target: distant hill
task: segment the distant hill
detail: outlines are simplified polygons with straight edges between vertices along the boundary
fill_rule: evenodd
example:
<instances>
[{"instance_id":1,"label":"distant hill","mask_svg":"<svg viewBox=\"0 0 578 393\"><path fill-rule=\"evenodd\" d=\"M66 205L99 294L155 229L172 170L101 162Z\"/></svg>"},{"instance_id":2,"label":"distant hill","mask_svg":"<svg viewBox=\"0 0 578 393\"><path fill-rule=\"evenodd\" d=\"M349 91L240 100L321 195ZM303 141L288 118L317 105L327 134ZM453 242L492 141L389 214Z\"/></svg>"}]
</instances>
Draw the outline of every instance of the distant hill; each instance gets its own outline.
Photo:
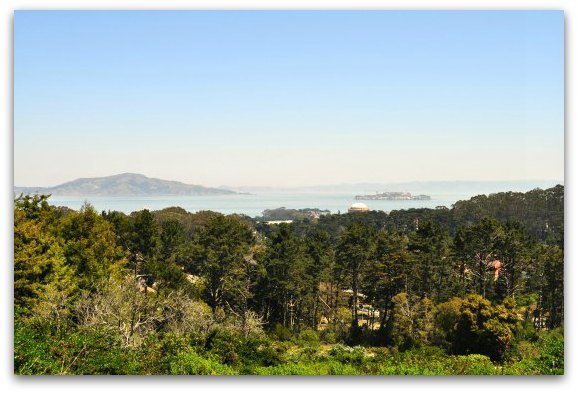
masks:
<instances>
[{"instance_id":1,"label":"distant hill","mask_svg":"<svg viewBox=\"0 0 578 393\"><path fill-rule=\"evenodd\" d=\"M223 189L206 187L198 185L191 185L176 181L170 181L147 177L141 174L126 173L107 177L91 178L82 178L59 185L51 187L15 187L14 191L17 196L21 193L28 194L49 194L61 196L194 196L225 195L238 194L234 191Z\"/></svg>"}]
</instances>

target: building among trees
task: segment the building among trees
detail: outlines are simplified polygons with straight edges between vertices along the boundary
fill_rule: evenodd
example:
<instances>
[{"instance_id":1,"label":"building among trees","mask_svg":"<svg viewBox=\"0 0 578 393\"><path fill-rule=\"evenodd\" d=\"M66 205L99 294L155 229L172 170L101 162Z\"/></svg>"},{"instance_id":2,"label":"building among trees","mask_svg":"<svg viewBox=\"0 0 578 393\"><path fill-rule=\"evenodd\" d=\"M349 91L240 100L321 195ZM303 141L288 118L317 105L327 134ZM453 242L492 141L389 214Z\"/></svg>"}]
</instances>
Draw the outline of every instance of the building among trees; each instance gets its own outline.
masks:
<instances>
[{"instance_id":1,"label":"building among trees","mask_svg":"<svg viewBox=\"0 0 578 393\"><path fill-rule=\"evenodd\" d=\"M366 204L362 203L354 203L349 207L348 211L349 213L360 212L368 212L369 210L368 206Z\"/></svg>"}]
</instances>

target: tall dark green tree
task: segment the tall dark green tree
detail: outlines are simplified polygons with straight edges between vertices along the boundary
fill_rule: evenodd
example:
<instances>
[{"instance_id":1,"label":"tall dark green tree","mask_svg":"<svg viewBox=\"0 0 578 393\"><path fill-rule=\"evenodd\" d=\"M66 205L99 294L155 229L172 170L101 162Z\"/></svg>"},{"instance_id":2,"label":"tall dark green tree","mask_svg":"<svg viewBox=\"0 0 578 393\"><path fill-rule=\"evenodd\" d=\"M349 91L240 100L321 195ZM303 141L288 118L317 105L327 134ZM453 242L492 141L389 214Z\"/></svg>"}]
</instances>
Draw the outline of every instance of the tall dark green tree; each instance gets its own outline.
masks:
<instances>
[{"instance_id":1,"label":"tall dark green tree","mask_svg":"<svg viewBox=\"0 0 578 393\"><path fill-rule=\"evenodd\" d=\"M496 244L496 255L502 265L497 283L503 287L503 297L514 297L524 289L523 277L526 275L530 261L530 256L532 245L526 231L520 223L509 222L505 224L502 236L498 237Z\"/></svg>"},{"instance_id":2,"label":"tall dark green tree","mask_svg":"<svg viewBox=\"0 0 578 393\"><path fill-rule=\"evenodd\" d=\"M320 304L320 286L322 282L328 282L331 278L331 266L334 260L334 253L331 244L329 235L326 231L315 228L308 233L305 240L306 246L306 253L309 257L307 264L305 273L307 282L304 301L309 317L309 324L313 329L317 329Z\"/></svg>"},{"instance_id":3,"label":"tall dark green tree","mask_svg":"<svg viewBox=\"0 0 578 393\"><path fill-rule=\"evenodd\" d=\"M168 288L175 289L184 284L184 269L190 262L190 257L192 249L192 241L188 239L183 225L178 220L168 220L160 222L159 229L159 246L155 256L149 256L146 264L146 268L158 288Z\"/></svg>"},{"instance_id":4,"label":"tall dark green tree","mask_svg":"<svg viewBox=\"0 0 578 393\"><path fill-rule=\"evenodd\" d=\"M497 220L485 218L475 225L460 228L457 233L454 241L456 256L458 260L460 276L466 291L474 291L483 297L487 297L492 289L493 276L491 267L489 265L493 260L497 258L497 247L503 236L503 227Z\"/></svg>"},{"instance_id":5,"label":"tall dark green tree","mask_svg":"<svg viewBox=\"0 0 578 393\"><path fill-rule=\"evenodd\" d=\"M146 260L152 259L158 256L160 249L160 228L153 215L149 210L145 209L132 214L131 213L130 242L129 247L133 253L138 253Z\"/></svg>"},{"instance_id":6,"label":"tall dark green tree","mask_svg":"<svg viewBox=\"0 0 578 393\"><path fill-rule=\"evenodd\" d=\"M280 323L289 328L296 328L303 314L303 302L302 295L311 292L313 288L307 286L312 284L307 279L307 270L311 263L311 259L306 253L306 245L297 238L288 224L281 224L274 232L269 243L269 249L264 263L265 273L263 285L264 291L264 301L263 310L270 324Z\"/></svg>"},{"instance_id":7,"label":"tall dark green tree","mask_svg":"<svg viewBox=\"0 0 578 393\"><path fill-rule=\"evenodd\" d=\"M407 236L397 232L378 232L375 259L369 262L366 268L362 285L363 292L367 297L367 301L378 309L380 315L379 344L391 344L391 327L392 317L393 305L392 298L399 293L409 291L410 282L413 280L409 253L407 249Z\"/></svg>"},{"instance_id":8,"label":"tall dark green tree","mask_svg":"<svg viewBox=\"0 0 578 393\"><path fill-rule=\"evenodd\" d=\"M160 228L152 213L149 210L145 209L140 211L132 213L129 218L128 248L130 252L129 266L137 279L142 280L148 285L152 285L156 281L166 283L159 277L168 273L163 266L159 266L160 250L161 246L160 233Z\"/></svg>"},{"instance_id":9,"label":"tall dark green tree","mask_svg":"<svg viewBox=\"0 0 578 393\"><path fill-rule=\"evenodd\" d=\"M538 280L539 299L537 320L539 327L543 327L552 328L563 325L564 319L564 254L562 249L555 245L540 244L536 249L533 261L539 265Z\"/></svg>"},{"instance_id":10,"label":"tall dark green tree","mask_svg":"<svg viewBox=\"0 0 578 393\"><path fill-rule=\"evenodd\" d=\"M376 232L370 227L364 224L358 223L354 223L347 228L341 235L338 242L336 253L336 260L346 273L352 290L352 314L354 327L358 326L358 296L361 285L361 276L367 264L375 258L376 244Z\"/></svg>"},{"instance_id":11,"label":"tall dark green tree","mask_svg":"<svg viewBox=\"0 0 578 393\"><path fill-rule=\"evenodd\" d=\"M453 288L453 280L456 276L453 262L450 257L451 251L451 239L448 233L439 226L429 221L420 224L418 229L409 235L409 239L408 250L411 254L413 278L420 277L413 280L412 290L413 294L422 297L427 297L436 301L443 300L449 298Z\"/></svg>"},{"instance_id":12,"label":"tall dark green tree","mask_svg":"<svg viewBox=\"0 0 578 393\"><path fill-rule=\"evenodd\" d=\"M192 261L198 266L198 270L205 281L204 297L211 308L215 317L218 307L226 311L234 311L234 304L246 302L241 298L246 297L245 290L247 286L247 263L252 263L249 252L255 240L252 230L246 223L237 217L218 215L210 219L205 227L196 233L193 240Z\"/></svg>"}]
</instances>

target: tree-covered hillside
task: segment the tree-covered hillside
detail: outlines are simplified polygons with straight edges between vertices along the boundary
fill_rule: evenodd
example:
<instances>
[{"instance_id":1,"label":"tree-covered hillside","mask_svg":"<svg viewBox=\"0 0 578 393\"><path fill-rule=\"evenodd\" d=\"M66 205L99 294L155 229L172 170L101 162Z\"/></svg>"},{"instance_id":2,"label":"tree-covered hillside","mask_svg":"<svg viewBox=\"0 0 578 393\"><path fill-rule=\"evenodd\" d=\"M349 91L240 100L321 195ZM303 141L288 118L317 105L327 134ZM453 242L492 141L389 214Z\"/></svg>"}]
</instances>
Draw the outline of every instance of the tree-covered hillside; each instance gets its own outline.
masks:
<instances>
[{"instance_id":1,"label":"tree-covered hillside","mask_svg":"<svg viewBox=\"0 0 578 393\"><path fill-rule=\"evenodd\" d=\"M243 216L206 212L191 213L176 207L153 212L142 210L128 215L112 211L97 213L88 203L79 211L52 207L48 196L20 196L15 200L14 215L14 361L16 374L534 374L560 374L564 372L563 332L564 312L564 186L543 190L478 196L447 208L305 216L290 224L272 225Z\"/></svg>"}]
</instances>

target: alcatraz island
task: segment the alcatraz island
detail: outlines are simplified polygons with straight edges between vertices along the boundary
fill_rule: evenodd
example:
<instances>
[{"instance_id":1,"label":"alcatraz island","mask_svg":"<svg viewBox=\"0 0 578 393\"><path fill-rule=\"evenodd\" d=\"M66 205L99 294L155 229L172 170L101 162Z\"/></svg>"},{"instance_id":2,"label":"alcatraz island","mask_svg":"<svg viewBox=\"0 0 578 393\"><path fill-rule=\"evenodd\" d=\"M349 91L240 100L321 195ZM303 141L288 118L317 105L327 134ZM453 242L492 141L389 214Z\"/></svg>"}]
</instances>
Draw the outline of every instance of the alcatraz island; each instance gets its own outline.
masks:
<instances>
[{"instance_id":1,"label":"alcatraz island","mask_svg":"<svg viewBox=\"0 0 578 393\"><path fill-rule=\"evenodd\" d=\"M355 198L357 200L431 200L431 196L422 194L420 195L413 195L408 192L384 192L380 193L376 192L375 194L360 195L356 195Z\"/></svg>"}]
</instances>

